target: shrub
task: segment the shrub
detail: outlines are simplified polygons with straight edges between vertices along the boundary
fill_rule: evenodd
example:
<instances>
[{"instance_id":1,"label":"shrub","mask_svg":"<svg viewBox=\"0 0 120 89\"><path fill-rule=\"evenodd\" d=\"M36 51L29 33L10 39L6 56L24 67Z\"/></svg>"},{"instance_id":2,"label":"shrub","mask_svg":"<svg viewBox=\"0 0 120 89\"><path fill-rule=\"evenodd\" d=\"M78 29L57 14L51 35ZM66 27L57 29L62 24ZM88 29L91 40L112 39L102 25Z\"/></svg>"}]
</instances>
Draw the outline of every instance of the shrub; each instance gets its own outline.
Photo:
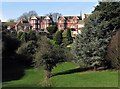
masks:
<instances>
[{"instance_id":1,"label":"shrub","mask_svg":"<svg viewBox=\"0 0 120 89\"><path fill-rule=\"evenodd\" d=\"M73 41L73 39L71 35L71 31L68 27L63 33L63 38L64 36L63 41L63 43L66 47L69 43L70 45Z\"/></svg>"},{"instance_id":2,"label":"shrub","mask_svg":"<svg viewBox=\"0 0 120 89\"><path fill-rule=\"evenodd\" d=\"M61 30L56 32L53 40L54 40L56 44L60 45L62 42L63 37L62 36L62 32L64 31Z\"/></svg>"}]
</instances>

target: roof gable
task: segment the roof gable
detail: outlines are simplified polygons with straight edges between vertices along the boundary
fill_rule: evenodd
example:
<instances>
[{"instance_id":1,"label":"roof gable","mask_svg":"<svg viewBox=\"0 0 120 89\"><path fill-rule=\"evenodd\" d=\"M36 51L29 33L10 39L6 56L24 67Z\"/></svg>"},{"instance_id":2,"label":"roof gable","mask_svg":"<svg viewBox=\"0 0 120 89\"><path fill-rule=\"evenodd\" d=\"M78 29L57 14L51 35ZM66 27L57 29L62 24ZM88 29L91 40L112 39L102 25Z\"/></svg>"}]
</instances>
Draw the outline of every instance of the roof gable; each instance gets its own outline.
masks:
<instances>
[{"instance_id":1,"label":"roof gable","mask_svg":"<svg viewBox=\"0 0 120 89\"><path fill-rule=\"evenodd\" d=\"M33 19L37 20L38 18L36 16L32 16L31 19Z\"/></svg>"}]
</instances>

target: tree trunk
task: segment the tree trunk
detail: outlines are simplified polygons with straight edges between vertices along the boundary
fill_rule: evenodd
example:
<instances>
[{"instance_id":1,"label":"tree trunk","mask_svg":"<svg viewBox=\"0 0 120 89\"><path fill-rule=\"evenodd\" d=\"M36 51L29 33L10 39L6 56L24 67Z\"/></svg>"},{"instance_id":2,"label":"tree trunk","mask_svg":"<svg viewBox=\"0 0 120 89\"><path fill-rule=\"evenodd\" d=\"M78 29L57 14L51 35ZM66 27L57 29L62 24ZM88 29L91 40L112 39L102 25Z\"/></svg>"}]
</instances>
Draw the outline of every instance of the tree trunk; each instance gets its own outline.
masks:
<instances>
[{"instance_id":1,"label":"tree trunk","mask_svg":"<svg viewBox=\"0 0 120 89\"><path fill-rule=\"evenodd\" d=\"M94 66L94 71L98 70L97 69L97 68L98 67Z\"/></svg>"},{"instance_id":2,"label":"tree trunk","mask_svg":"<svg viewBox=\"0 0 120 89\"><path fill-rule=\"evenodd\" d=\"M46 70L46 77L48 80L51 76L51 71Z\"/></svg>"}]
</instances>

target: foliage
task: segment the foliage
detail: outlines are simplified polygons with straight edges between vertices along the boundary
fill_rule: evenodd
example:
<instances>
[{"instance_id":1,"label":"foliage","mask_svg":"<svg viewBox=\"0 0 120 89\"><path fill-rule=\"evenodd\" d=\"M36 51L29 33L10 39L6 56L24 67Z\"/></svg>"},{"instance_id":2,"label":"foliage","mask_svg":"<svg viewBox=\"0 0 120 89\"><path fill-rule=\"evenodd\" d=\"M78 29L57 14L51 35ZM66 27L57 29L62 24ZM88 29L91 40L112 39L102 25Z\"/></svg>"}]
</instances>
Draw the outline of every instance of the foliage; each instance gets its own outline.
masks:
<instances>
[{"instance_id":1,"label":"foliage","mask_svg":"<svg viewBox=\"0 0 120 89\"><path fill-rule=\"evenodd\" d=\"M15 22L15 19L9 19L8 22Z\"/></svg>"},{"instance_id":2,"label":"foliage","mask_svg":"<svg viewBox=\"0 0 120 89\"><path fill-rule=\"evenodd\" d=\"M28 23L30 16L37 16L38 15L37 12L32 10L32 11L27 12L23 13L20 17L18 17L17 21L21 20L23 18L23 16Z\"/></svg>"},{"instance_id":3,"label":"foliage","mask_svg":"<svg viewBox=\"0 0 120 89\"><path fill-rule=\"evenodd\" d=\"M35 55L35 62L36 64L35 65L36 67L43 66L43 67L47 72L48 76L47 74L47 77L50 77L50 74L54 66L56 66L57 63L64 61L65 58L64 51L61 47L57 46L54 47L51 43L46 37L42 37L39 47Z\"/></svg>"},{"instance_id":4,"label":"foliage","mask_svg":"<svg viewBox=\"0 0 120 89\"><path fill-rule=\"evenodd\" d=\"M27 34L28 33L24 32L23 33L21 36L20 40L24 42L27 42Z\"/></svg>"},{"instance_id":5,"label":"foliage","mask_svg":"<svg viewBox=\"0 0 120 89\"><path fill-rule=\"evenodd\" d=\"M96 6L94 11L92 12L98 11L107 12L108 13L112 11L110 10L115 11L117 10L115 9L118 9L120 5L120 3L118 2L111 2L113 3L109 2L99 2L99 5Z\"/></svg>"},{"instance_id":6,"label":"foliage","mask_svg":"<svg viewBox=\"0 0 120 89\"><path fill-rule=\"evenodd\" d=\"M98 10L100 9L95 9L94 13L86 20L85 27L82 31L82 34L81 34L76 37L73 49L73 52L75 56L76 60L75 60L78 64L82 65L83 64L90 66L96 66L94 65L101 66L109 66L111 65L107 59L106 61L105 55L106 57L107 46L108 46L111 39L111 38L116 31L117 30L116 28L120 23L119 18L120 20L120 13L118 11L120 10L120 6L119 4L120 2L114 3L115 2L108 3L104 2L101 2L99 6L95 7L98 8L98 7L102 9ZM108 6L110 11L108 11L108 8L105 8L103 7L103 3L105 3L105 7Z\"/></svg>"},{"instance_id":7,"label":"foliage","mask_svg":"<svg viewBox=\"0 0 120 89\"><path fill-rule=\"evenodd\" d=\"M111 67L114 68L115 68L119 69L120 67L120 40L119 42L120 38L120 35L119 37L120 31L120 27L119 29L116 33L116 34L112 36L111 43L110 41L109 45L107 49L107 53L106 58L111 64Z\"/></svg>"},{"instance_id":8,"label":"foliage","mask_svg":"<svg viewBox=\"0 0 120 89\"><path fill-rule=\"evenodd\" d=\"M63 36L64 37L63 40L64 45L67 46L67 45L72 43L73 41L73 39L71 35L71 31L68 27L63 33L64 33Z\"/></svg>"},{"instance_id":9,"label":"foliage","mask_svg":"<svg viewBox=\"0 0 120 89\"><path fill-rule=\"evenodd\" d=\"M2 36L2 46L3 44L2 48L3 56L5 53L5 55L14 53L16 50L20 45L20 41L14 38L13 38L7 34L5 33L3 33Z\"/></svg>"},{"instance_id":10,"label":"foliage","mask_svg":"<svg viewBox=\"0 0 120 89\"><path fill-rule=\"evenodd\" d=\"M62 42L63 37L62 36L62 32L64 31L60 30L61 31L58 30L55 34L54 39L52 40L54 40L56 44L60 45Z\"/></svg>"},{"instance_id":11,"label":"foliage","mask_svg":"<svg viewBox=\"0 0 120 89\"><path fill-rule=\"evenodd\" d=\"M57 27L58 26L55 25L47 27L47 31L52 35L53 34L57 31Z\"/></svg>"},{"instance_id":12,"label":"foliage","mask_svg":"<svg viewBox=\"0 0 120 89\"><path fill-rule=\"evenodd\" d=\"M2 74L3 74L2 78L2 81L7 81L15 79L19 79L20 78L24 75L24 71L23 64L21 62L23 58L22 59L21 55L16 54L16 52L15 52L20 45L20 41L17 39L10 36L9 33L7 33L3 32L2 35L2 71L3 69Z\"/></svg>"},{"instance_id":13,"label":"foliage","mask_svg":"<svg viewBox=\"0 0 120 89\"><path fill-rule=\"evenodd\" d=\"M7 26L2 24L2 30L7 30ZM1 30L1 29L0 28L0 30Z\"/></svg>"},{"instance_id":14,"label":"foliage","mask_svg":"<svg viewBox=\"0 0 120 89\"><path fill-rule=\"evenodd\" d=\"M21 31L17 32L17 38L20 39L21 39L21 37L23 33L24 32Z\"/></svg>"},{"instance_id":15,"label":"foliage","mask_svg":"<svg viewBox=\"0 0 120 89\"><path fill-rule=\"evenodd\" d=\"M58 13L50 13L45 15L52 17L53 21L56 22L58 21L58 17L62 16L62 14Z\"/></svg>"},{"instance_id":16,"label":"foliage","mask_svg":"<svg viewBox=\"0 0 120 89\"><path fill-rule=\"evenodd\" d=\"M21 31L17 33L17 38L23 42L32 41L30 40L37 41L39 38L40 40L40 38L39 34L40 36L39 32L31 31L25 32L21 32Z\"/></svg>"},{"instance_id":17,"label":"foliage","mask_svg":"<svg viewBox=\"0 0 120 89\"><path fill-rule=\"evenodd\" d=\"M27 39L28 41L32 40L37 41L37 36L38 32L33 31L29 31L28 34Z\"/></svg>"},{"instance_id":18,"label":"foliage","mask_svg":"<svg viewBox=\"0 0 120 89\"><path fill-rule=\"evenodd\" d=\"M22 45L18 48L17 53L19 54L28 55L26 56L30 55L28 56L32 55L31 56L35 53L37 49L37 45L35 41L29 41L26 43L27 42L22 43Z\"/></svg>"}]
</instances>

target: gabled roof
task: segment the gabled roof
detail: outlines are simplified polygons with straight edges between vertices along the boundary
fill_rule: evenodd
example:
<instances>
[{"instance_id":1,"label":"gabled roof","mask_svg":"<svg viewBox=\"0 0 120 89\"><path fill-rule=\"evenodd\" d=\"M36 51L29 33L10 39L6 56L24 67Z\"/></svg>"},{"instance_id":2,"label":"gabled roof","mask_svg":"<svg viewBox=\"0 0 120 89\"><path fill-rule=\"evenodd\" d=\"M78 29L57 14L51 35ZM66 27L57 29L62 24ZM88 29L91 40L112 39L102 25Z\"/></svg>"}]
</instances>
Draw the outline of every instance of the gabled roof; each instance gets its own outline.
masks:
<instances>
[{"instance_id":1,"label":"gabled roof","mask_svg":"<svg viewBox=\"0 0 120 89\"><path fill-rule=\"evenodd\" d=\"M40 16L30 16L29 20L30 19L37 19L35 20L40 19Z\"/></svg>"},{"instance_id":2,"label":"gabled roof","mask_svg":"<svg viewBox=\"0 0 120 89\"><path fill-rule=\"evenodd\" d=\"M47 16L43 19L47 19L50 20L50 18L51 17Z\"/></svg>"},{"instance_id":3,"label":"gabled roof","mask_svg":"<svg viewBox=\"0 0 120 89\"><path fill-rule=\"evenodd\" d=\"M81 16L63 16L61 17L60 17L57 19L64 18L65 20L69 20L75 18L73 17L78 17L76 18L81 20Z\"/></svg>"},{"instance_id":4,"label":"gabled roof","mask_svg":"<svg viewBox=\"0 0 120 89\"><path fill-rule=\"evenodd\" d=\"M31 26L29 22L25 23L21 23L21 21L20 21L14 26Z\"/></svg>"},{"instance_id":5,"label":"gabled roof","mask_svg":"<svg viewBox=\"0 0 120 89\"><path fill-rule=\"evenodd\" d=\"M65 17L63 16L61 16L57 19L59 20L60 19L64 19L65 21Z\"/></svg>"}]
</instances>

